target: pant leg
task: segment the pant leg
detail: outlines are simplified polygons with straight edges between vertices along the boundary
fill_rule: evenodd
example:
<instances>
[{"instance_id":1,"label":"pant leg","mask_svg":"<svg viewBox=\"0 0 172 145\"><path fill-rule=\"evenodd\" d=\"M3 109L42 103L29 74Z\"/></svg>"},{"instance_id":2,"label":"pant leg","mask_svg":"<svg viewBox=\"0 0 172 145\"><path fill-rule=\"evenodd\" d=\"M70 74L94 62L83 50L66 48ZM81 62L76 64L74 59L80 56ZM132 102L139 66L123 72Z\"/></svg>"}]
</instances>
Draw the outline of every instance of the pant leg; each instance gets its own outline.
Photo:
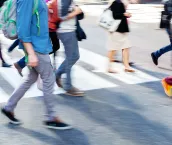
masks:
<instances>
[{"instance_id":1,"label":"pant leg","mask_svg":"<svg viewBox=\"0 0 172 145\"><path fill-rule=\"evenodd\" d=\"M9 47L8 51L10 52L14 50L13 49L19 45L19 39L15 40L13 44Z\"/></svg>"},{"instance_id":2,"label":"pant leg","mask_svg":"<svg viewBox=\"0 0 172 145\"><path fill-rule=\"evenodd\" d=\"M26 57L24 57L20 59L17 63L20 67L21 68L23 69L26 65L25 58Z\"/></svg>"},{"instance_id":3,"label":"pant leg","mask_svg":"<svg viewBox=\"0 0 172 145\"><path fill-rule=\"evenodd\" d=\"M37 56L39 61L39 65L36 67L35 68L38 73L39 73L41 78L43 82L43 89L44 99L44 103L46 107L46 110L47 116L49 120L53 120L56 115L54 109L53 111L54 107L54 100L53 96L55 95L53 95L55 80L55 74L53 70L53 67L52 67L50 58L48 54L46 55L41 54L37 53Z\"/></svg>"},{"instance_id":4,"label":"pant leg","mask_svg":"<svg viewBox=\"0 0 172 145\"><path fill-rule=\"evenodd\" d=\"M158 58L165 53L166 53L172 50L172 45L171 44L169 45L164 47L158 50L154 53L156 56Z\"/></svg>"},{"instance_id":5,"label":"pant leg","mask_svg":"<svg viewBox=\"0 0 172 145\"><path fill-rule=\"evenodd\" d=\"M170 34L170 30L166 29L167 33L169 36L170 41L170 45L168 45L160 49L155 52L154 53L157 58L158 58L165 53L166 53L172 50L172 39Z\"/></svg>"},{"instance_id":6,"label":"pant leg","mask_svg":"<svg viewBox=\"0 0 172 145\"><path fill-rule=\"evenodd\" d=\"M65 52L66 57L64 61L56 72L57 77L59 77L61 74L66 73L67 76L66 81L66 85L65 89L68 90L72 87L71 78L71 70L72 66L76 63L79 58L79 52L78 43L75 32L70 32L66 33L61 33L59 34L59 38L62 42L64 46Z\"/></svg>"},{"instance_id":7,"label":"pant leg","mask_svg":"<svg viewBox=\"0 0 172 145\"><path fill-rule=\"evenodd\" d=\"M6 110L13 112L15 108L16 107L19 100L23 97L26 92L32 85L32 84L36 82L38 77L38 74L34 68L32 68L29 72L29 73L28 77L24 83L22 83L18 89L16 89L10 98L6 106L5 107Z\"/></svg>"},{"instance_id":8,"label":"pant leg","mask_svg":"<svg viewBox=\"0 0 172 145\"><path fill-rule=\"evenodd\" d=\"M55 53L56 51L59 50L60 46L59 40L56 32L49 32L49 35L53 46L53 52L52 53ZM51 53L50 54L51 54Z\"/></svg>"}]
</instances>

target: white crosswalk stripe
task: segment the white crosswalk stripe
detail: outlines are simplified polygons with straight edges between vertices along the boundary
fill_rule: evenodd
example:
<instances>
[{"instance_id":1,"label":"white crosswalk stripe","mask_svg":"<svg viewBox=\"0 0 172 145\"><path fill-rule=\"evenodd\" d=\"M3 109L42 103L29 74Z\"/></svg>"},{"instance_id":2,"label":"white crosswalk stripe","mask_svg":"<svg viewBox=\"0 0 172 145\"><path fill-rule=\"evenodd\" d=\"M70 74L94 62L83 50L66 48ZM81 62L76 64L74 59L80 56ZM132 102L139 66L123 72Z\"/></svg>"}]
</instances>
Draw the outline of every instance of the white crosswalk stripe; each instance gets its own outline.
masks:
<instances>
[{"instance_id":1,"label":"white crosswalk stripe","mask_svg":"<svg viewBox=\"0 0 172 145\"><path fill-rule=\"evenodd\" d=\"M159 5L147 4L130 4L128 7L127 11L131 13L132 15L132 16L129 20L129 21L139 23L159 23L160 21L161 11L163 10L163 6L158 4ZM107 7L107 5L85 5L84 7L83 5L83 10L85 11L87 15L92 16L94 16L99 17L102 13ZM95 10L96 8L96 12Z\"/></svg>"},{"instance_id":2,"label":"white crosswalk stripe","mask_svg":"<svg viewBox=\"0 0 172 145\"><path fill-rule=\"evenodd\" d=\"M106 72L107 68L107 61L108 63L107 57L98 54L80 47L80 62L83 62L89 66L91 66L95 69L91 71L82 66L82 64L76 64L73 68L72 79L73 77L73 84L78 87L82 90L92 90L106 88L115 87L119 87L119 85L117 82L120 81L125 84L134 84L143 83L147 82L158 81L159 79L136 69L136 73L131 74L129 73L125 73L124 70L124 66L121 64L114 64L114 69L118 70L118 74L110 74ZM17 88L25 78L20 77L15 68L0 68L0 74L13 88ZM37 89L37 84L35 84L25 95L25 97L31 97L42 96L42 92L41 91ZM10 96L4 92L0 85L0 103L5 102L6 102L9 97ZM105 75L104 76L110 77L119 81L112 83L114 82L110 81L105 77L101 77L97 72L98 72ZM61 89L59 89L55 84L55 89L54 93L56 94L63 93L65 92ZM58 65L65 59L61 56L57 56L57 61ZM27 66L23 71L24 75L27 76L28 71ZM19 59L17 56L16 58L12 58L11 62L14 62ZM62 46L59 51L64 51ZM10 45L10 42L6 44Z\"/></svg>"}]
</instances>

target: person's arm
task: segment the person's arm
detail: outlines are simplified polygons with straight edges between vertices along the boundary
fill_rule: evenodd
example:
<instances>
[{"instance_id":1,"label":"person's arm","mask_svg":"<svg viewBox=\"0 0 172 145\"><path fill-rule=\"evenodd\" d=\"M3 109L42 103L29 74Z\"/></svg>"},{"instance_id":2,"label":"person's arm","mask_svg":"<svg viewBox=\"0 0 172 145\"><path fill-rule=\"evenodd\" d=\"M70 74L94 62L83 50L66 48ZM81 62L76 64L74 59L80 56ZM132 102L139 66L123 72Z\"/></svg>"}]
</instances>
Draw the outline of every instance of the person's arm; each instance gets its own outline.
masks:
<instances>
[{"instance_id":1,"label":"person's arm","mask_svg":"<svg viewBox=\"0 0 172 145\"><path fill-rule=\"evenodd\" d=\"M73 18L82 13L81 7L80 9L77 5L74 10L75 11L73 11L67 15L66 19L68 20Z\"/></svg>"},{"instance_id":2,"label":"person's arm","mask_svg":"<svg viewBox=\"0 0 172 145\"><path fill-rule=\"evenodd\" d=\"M38 62L38 60L32 45L31 34L31 23L33 12L34 0L18 0L17 5L17 28L18 36L19 40L23 43L25 49L28 54L28 64L29 66L33 67L37 66Z\"/></svg>"}]
</instances>

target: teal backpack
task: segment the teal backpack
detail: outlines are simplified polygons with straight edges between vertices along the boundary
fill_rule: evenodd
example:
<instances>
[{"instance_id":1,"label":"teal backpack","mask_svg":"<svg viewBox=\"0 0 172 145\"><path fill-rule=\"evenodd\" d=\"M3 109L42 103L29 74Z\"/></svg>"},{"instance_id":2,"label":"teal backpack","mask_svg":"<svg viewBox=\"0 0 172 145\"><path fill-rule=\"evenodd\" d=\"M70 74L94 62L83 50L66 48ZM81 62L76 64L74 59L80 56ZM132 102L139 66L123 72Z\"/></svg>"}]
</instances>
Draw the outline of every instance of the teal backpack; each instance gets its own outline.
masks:
<instances>
[{"instance_id":1,"label":"teal backpack","mask_svg":"<svg viewBox=\"0 0 172 145\"><path fill-rule=\"evenodd\" d=\"M5 37L9 39L13 40L18 38L16 24L16 12L17 4L17 0L7 0L1 8L0 11L0 28L2 31ZM37 19L37 25L36 25L38 29L38 35L40 32L40 26L39 21L40 23L38 9L39 0L34 0L33 16L34 15L36 15Z\"/></svg>"}]
</instances>

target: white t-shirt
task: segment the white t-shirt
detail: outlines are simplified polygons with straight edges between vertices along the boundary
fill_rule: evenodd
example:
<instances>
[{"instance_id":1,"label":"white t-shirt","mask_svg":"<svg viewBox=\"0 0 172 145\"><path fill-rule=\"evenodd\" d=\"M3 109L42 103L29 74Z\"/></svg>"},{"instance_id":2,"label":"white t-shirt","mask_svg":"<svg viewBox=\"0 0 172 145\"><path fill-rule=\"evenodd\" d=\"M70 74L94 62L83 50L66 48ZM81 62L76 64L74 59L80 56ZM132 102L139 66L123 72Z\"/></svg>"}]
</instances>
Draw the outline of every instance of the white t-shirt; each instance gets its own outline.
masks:
<instances>
[{"instance_id":1,"label":"white t-shirt","mask_svg":"<svg viewBox=\"0 0 172 145\"><path fill-rule=\"evenodd\" d=\"M75 17L71 19L66 21L61 22L57 31L59 33L63 33L72 32L76 30L76 17ZM75 3L72 3L71 8L70 6L69 11L70 13L73 9L74 11L75 5ZM81 9L83 12L82 6L79 6Z\"/></svg>"}]
</instances>

